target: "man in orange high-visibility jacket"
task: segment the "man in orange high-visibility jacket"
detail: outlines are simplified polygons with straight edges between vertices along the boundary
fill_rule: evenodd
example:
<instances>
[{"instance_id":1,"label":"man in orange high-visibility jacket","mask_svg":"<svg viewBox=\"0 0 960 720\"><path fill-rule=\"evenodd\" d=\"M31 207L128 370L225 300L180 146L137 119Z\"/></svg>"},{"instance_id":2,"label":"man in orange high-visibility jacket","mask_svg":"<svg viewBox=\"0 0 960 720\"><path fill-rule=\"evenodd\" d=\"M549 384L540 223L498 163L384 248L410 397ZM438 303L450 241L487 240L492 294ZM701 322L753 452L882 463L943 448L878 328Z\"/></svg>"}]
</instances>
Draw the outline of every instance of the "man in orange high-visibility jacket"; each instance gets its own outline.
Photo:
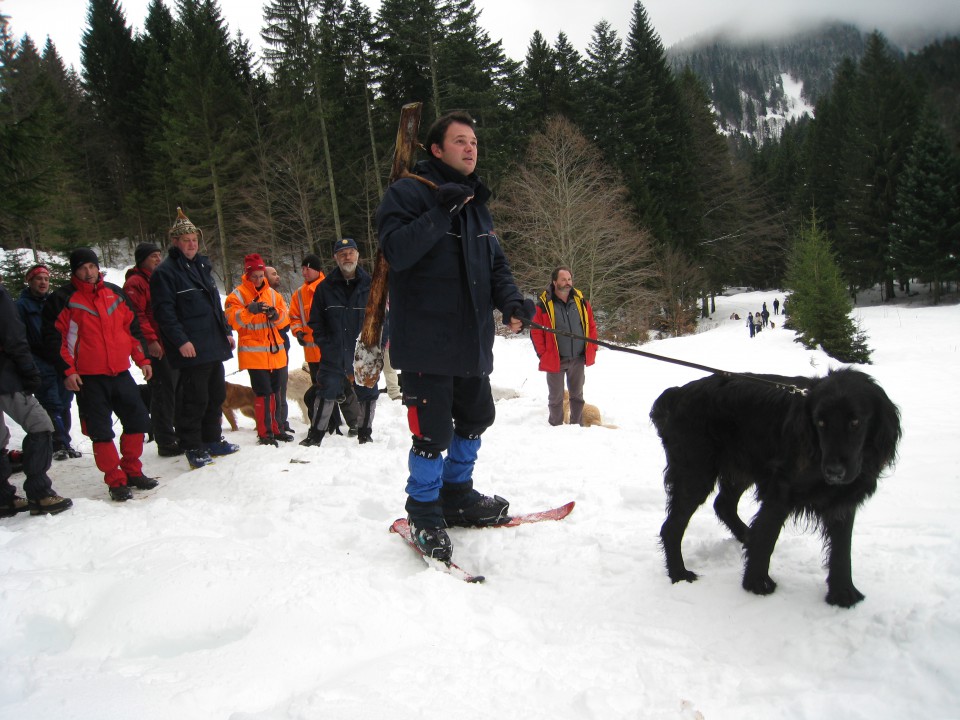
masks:
<instances>
[{"instance_id":1,"label":"man in orange high-visibility jacket","mask_svg":"<svg viewBox=\"0 0 960 720\"><path fill-rule=\"evenodd\" d=\"M276 414L276 396L280 388L280 369L287 367L287 358L280 329L289 326L289 316L284 298L266 282L264 262L259 254L249 254L244 259L244 278L238 287L226 298L225 311L226 321L238 332L238 353L239 369L248 370L251 386L255 394L255 417L259 444L277 446L279 441L290 442L294 437L280 428Z\"/></svg>"},{"instance_id":2,"label":"man in orange high-visibility jacket","mask_svg":"<svg viewBox=\"0 0 960 720\"><path fill-rule=\"evenodd\" d=\"M309 254L303 258L301 271L304 282L292 295L289 309L290 325L290 331L304 349L304 357L309 366L311 378L315 378L319 366L321 355L320 350L314 339L312 330L308 324L314 295L318 284L324 280L325 276L322 270L322 261L316 254Z\"/></svg>"}]
</instances>

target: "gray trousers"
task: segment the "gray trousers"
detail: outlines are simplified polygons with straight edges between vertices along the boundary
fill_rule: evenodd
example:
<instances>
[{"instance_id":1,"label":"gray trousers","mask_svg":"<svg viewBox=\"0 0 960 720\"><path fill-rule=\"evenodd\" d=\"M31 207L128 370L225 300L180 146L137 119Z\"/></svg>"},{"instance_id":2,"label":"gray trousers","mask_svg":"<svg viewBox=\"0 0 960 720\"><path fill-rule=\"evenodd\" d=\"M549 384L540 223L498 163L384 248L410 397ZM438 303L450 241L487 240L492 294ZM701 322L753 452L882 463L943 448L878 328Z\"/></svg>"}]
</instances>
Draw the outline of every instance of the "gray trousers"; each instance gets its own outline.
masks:
<instances>
[{"instance_id":1,"label":"gray trousers","mask_svg":"<svg viewBox=\"0 0 960 720\"><path fill-rule=\"evenodd\" d=\"M24 491L29 500L38 500L52 493L52 483L46 473L50 466L52 458L52 450L51 437L54 427L50 417L34 396L19 392L7 394L0 394L0 449L6 450L11 435L4 421L4 416L8 416L28 434L23 443L23 466L26 477L24 483ZM10 469L8 461L4 457L0 472L0 500L8 504L14 493L14 489L9 483Z\"/></svg>"},{"instance_id":2,"label":"gray trousers","mask_svg":"<svg viewBox=\"0 0 960 720\"><path fill-rule=\"evenodd\" d=\"M583 392L583 387L585 379L585 357L581 356L574 358L561 358L559 372L547 372L549 423L554 426L563 424L563 396L565 381L569 394L569 424L581 424L582 413L584 405Z\"/></svg>"}]
</instances>

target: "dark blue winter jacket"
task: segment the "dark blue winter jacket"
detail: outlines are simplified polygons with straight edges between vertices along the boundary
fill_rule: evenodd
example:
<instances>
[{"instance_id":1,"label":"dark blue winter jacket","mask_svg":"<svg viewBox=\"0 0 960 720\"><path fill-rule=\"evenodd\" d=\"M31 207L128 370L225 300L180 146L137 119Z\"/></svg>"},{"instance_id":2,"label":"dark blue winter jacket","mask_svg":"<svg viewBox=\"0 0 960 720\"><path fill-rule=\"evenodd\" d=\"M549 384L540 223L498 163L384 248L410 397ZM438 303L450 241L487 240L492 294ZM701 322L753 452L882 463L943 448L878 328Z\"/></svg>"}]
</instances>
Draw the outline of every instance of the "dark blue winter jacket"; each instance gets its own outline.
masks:
<instances>
[{"instance_id":1,"label":"dark blue winter jacket","mask_svg":"<svg viewBox=\"0 0 960 720\"><path fill-rule=\"evenodd\" d=\"M0 284L0 394L11 394L24 391L24 381L30 379L35 383L40 382L40 375L27 341L25 329L13 300L4 287Z\"/></svg>"},{"instance_id":2,"label":"dark blue winter jacket","mask_svg":"<svg viewBox=\"0 0 960 720\"><path fill-rule=\"evenodd\" d=\"M466 177L435 158L418 163L413 172L439 185L452 181L474 188L474 196L457 215L438 205L435 191L418 180L407 178L394 182L385 193L377 212L379 246L389 264L390 352L392 365L400 370L464 377L487 375L493 370L494 307L502 311L506 320L524 302L493 228L493 222L486 205L491 193L475 174Z\"/></svg>"},{"instance_id":3,"label":"dark blue winter jacket","mask_svg":"<svg viewBox=\"0 0 960 720\"><path fill-rule=\"evenodd\" d=\"M308 324L321 353L320 365L322 369L353 376L353 364L356 342L362 328L372 277L359 265L354 280L347 282L338 266L317 285L313 299Z\"/></svg>"},{"instance_id":4,"label":"dark blue winter jacket","mask_svg":"<svg viewBox=\"0 0 960 720\"><path fill-rule=\"evenodd\" d=\"M151 300L154 318L168 359L174 369L228 360L233 355L227 338L232 334L225 321L221 299L214 280L209 259L199 254L189 261L177 247L171 247L168 256L152 273L150 281ZM184 358L178 349L188 341L193 344L197 354L195 358Z\"/></svg>"}]
</instances>

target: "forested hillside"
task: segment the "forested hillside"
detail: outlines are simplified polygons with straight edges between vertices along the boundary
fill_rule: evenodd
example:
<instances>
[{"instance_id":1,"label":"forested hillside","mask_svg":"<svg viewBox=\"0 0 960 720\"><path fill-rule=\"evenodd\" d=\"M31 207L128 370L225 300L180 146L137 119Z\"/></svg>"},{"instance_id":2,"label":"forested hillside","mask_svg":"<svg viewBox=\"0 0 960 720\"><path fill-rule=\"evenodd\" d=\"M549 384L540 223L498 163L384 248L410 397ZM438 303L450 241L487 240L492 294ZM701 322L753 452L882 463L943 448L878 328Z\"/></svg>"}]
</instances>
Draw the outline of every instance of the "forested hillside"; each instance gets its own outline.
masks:
<instances>
[{"instance_id":1,"label":"forested hillside","mask_svg":"<svg viewBox=\"0 0 960 720\"><path fill-rule=\"evenodd\" d=\"M355 236L368 263L376 252L374 214L389 171L400 106L422 100L424 128L443 111L465 107L477 118L481 174L494 190L498 232L526 290L542 288L555 264L568 264L614 335L638 334L648 324L683 333L712 295L728 285L768 287L781 283L791 237L813 206L837 249L850 289L881 283L892 293L895 282L954 283L957 278L957 174L957 44L952 40L905 58L878 33L864 38L848 27L771 46L747 63L742 50L717 44L690 57L705 67L726 67L724 81L705 86L697 69L670 59L639 1L625 37L600 20L583 54L561 33L553 40L534 33L522 64L510 60L479 23L474 0L383 0L375 16L358 0L268 0L264 5L264 55L256 56L245 39L233 35L215 0L177 0L174 13L161 0L151 0L143 31L135 35L117 0L89 0L79 75L66 68L55 46L11 37L4 19L0 33L0 244L37 250L97 244L107 254L120 243L162 241L179 205L205 232L205 245L226 285L234 282L244 253L254 249L281 267L296 268L307 251L327 256L332 238ZM721 108L730 129L776 104L776 76L784 67L801 75L818 117L787 124L779 140L738 144L720 130L714 108ZM937 198L923 178L930 165L938 173ZM749 109L742 99L752 93L766 104ZM936 258L936 271L912 258Z\"/></svg>"}]
</instances>

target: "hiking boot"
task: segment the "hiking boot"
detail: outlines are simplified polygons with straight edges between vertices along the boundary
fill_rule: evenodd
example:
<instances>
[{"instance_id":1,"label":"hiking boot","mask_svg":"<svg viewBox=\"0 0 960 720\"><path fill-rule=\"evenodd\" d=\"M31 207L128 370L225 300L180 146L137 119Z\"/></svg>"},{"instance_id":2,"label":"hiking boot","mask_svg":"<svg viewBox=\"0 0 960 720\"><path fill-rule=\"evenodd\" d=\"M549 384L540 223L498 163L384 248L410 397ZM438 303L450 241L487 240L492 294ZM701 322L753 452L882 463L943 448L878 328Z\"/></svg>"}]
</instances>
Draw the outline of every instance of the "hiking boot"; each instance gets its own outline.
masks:
<instances>
[{"instance_id":1,"label":"hiking boot","mask_svg":"<svg viewBox=\"0 0 960 720\"><path fill-rule=\"evenodd\" d=\"M317 447L321 445L325 433L315 430L314 428L310 428L306 437L300 441L299 445L307 447Z\"/></svg>"},{"instance_id":2,"label":"hiking boot","mask_svg":"<svg viewBox=\"0 0 960 720\"><path fill-rule=\"evenodd\" d=\"M177 444L171 445L158 445L157 450L158 455L162 457L176 457L184 454L184 450Z\"/></svg>"},{"instance_id":3,"label":"hiking boot","mask_svg":"<svg viewBox=\"0 0 960 720\"><path fill-rule=\"evenodd\" d=\"M408 520L413 541L425 556L439 561L448 562L452 557L453 545L444 528L434 527L417 527L412 520Z\"/></svg>"},{"instance_id":4,"label":"hiking boot","mask_svg":"<svg viewBox=\"0 0 960 720\"><path fill-rule=\"evenodd\" d=\"M58 496L54 494L35 501L29 501L30 515L48 515L57 514L66 510L71 507L73 503L71 499Z\"/></svg>"},{"instance_id":5,"label":"hiking boot","mask_svg":"<svg viewBox=\"0 0 960 720\"><path fill-rule=\"evenodd\" d=\"M359 432L357 428L353 427L350 427L348 431L348 437L357 437Z\"/></svg>"},{"instance_id":6,"label":"hiking boot","mask_svg":"<svg viewBox=\"0 0 960 720\"><path fill-rule=\"evenodd\" d=\"M149 490L157 487L158 483L156 479L141 475L137 476L131 476L127 475L127 486L142 490Z\"/></svg>"},{"instance_id":7,"label":"hiking boot","mask_svg":"<svg viewBox=\"0 0 960 720\"><path fill-rule=\"evenodd\" d=\"M278 433L274 433L274 438L279 441L284 442L290 442L294 440L294 436L284 431Z\"/></svg>"},{"instance_id":8,"label":"hiking boot","mask_svg":"<svg viewBox=\"0 0 960 720\"><path fill-rule=\"evenodd\" d=\"M15 495L14 495L9 502L0 506L0 518L12 517L19 513L29 509L29 503L25 498Z\"/></svg>"},{"instance_id":9,"label":"hiking boot","mask_svg":"<svg viewBox=\"0 0 960 720\"><path fill-rule=\"evenodd\" d=\"M82 457L82 453L74 449L70 445L66 445L55 450L52 457L57 461L62 461L68 459L74 459Z\"/></svg>"},{"instance_id":10,"label":"hiking boot","mask_svg":"<svg viewBox=\"0 0 960 720\"><path fill-rule=\"evenodd\" d=\"M269 434L265 435L258 438L257 444L267 446L280 447L277 441L272 433Z\"/></svg>"},{"instance_id":11,"label":"hiking boot","mask_svg":"<svg viewBox=\"0 0 960 720\"><path fill-rule=\"evenodd\" d=\"M367 443L372 442L372 428L361 428L357 431L358 443L363 444Z\"/></svg>"},{"instance_id":12,"label":"hiking boot","mask_svg":"<svg viewBox=\"0 0 960 720\"><path fill-rule=\"evenodd\" d=\"M129 487L125 485L121 486L109 487L109 494L112 501L119 502L124 502L133 498L133 494Z\"/></svg>"},{"instance_id":13,"label":"hiking boot","mask_svg":"<svg viewBox=\"0 0 960 720\"><path fill-rule=\"evenodd\" d=\"M501 525L509 520L508 514L509 502L499 496L488 497L470 489L466 497L460 502L451 503L445 493L443 508L445 523L450 527L479 527Z\"/></svg>"},{"instance_id":14,"label":"hiking boot","mask_svg":"<svg viewBox=\"0 0 960 720\"><path fill-rule=\"evenodd\" d=\"M192 449L185 451L186 458L192 469L197 469L212 463L214 461L206 449Z\"/></svg>"},{"instance_id":15,"label":"hiking boot","mask_svg":"<svg viewBox=\"0 0 960 720\"><path fill-rule=\"evenodd\" d=\"M207 443L206 444L206 448L209 455L215 457L228 455L239 451L240 447L239 445L228 442L222 436L219 440Z\"/></svg>"}]
</instances>

